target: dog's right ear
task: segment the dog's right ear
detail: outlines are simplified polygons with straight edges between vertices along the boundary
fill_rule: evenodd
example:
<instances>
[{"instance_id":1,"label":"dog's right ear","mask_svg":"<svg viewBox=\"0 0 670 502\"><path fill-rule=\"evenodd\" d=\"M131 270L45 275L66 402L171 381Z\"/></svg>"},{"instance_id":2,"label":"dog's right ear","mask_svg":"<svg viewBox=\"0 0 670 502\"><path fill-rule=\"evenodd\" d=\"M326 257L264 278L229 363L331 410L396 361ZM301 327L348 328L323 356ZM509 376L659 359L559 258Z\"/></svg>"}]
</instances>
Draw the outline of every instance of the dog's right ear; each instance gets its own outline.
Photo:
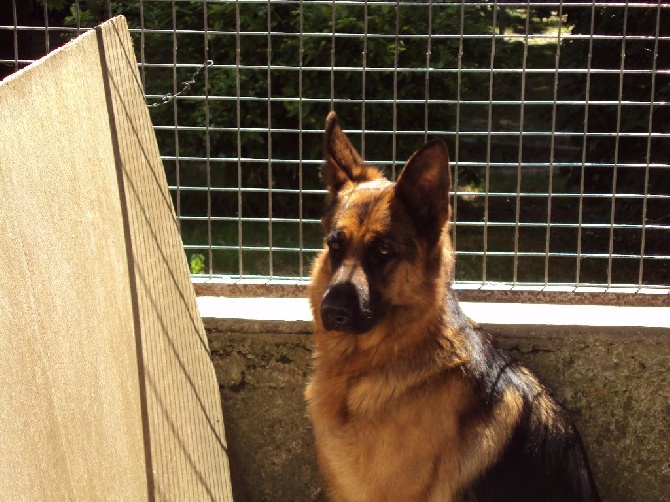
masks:
<instances>
[{"instance_id":1,"label":"dog's right ear","mask_svg":"<svg viewBox=\"0 0 670 502\"><path fill-rule=\"evenodd\" d=\"M336 113L332 111L327 115L324 142L324 149L325 163L321 169L321 175L325 185L332 194L336 194L348 183L361 183L382 177L381 173L374 167L364 165L363 159L339 126Z\"/></svg>"}]
</instances>

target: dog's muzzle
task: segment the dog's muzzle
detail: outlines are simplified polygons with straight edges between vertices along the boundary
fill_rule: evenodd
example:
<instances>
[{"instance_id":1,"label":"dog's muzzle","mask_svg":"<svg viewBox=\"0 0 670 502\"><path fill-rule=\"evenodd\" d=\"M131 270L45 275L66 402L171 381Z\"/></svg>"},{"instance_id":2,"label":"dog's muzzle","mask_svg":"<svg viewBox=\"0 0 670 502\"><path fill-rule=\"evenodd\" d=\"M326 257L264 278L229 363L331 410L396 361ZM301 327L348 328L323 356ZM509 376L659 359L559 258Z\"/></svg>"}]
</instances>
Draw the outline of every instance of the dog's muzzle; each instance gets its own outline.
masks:
<instances>
[{"instance_id":1,"label":"dog's muzzle","mask_svg":"<svg viewBox=\"0 0 670 502\"><path fill-rule=\"evenodd\" d=\"M322 323L325 329L331 331L341 331L356 334L360 334L370 330L374 323L372 312L370 308L370 299L367 291L361 291L352 281L334 283L328 288L323 297L320 311Z\"/></svg>"}]
</instances>

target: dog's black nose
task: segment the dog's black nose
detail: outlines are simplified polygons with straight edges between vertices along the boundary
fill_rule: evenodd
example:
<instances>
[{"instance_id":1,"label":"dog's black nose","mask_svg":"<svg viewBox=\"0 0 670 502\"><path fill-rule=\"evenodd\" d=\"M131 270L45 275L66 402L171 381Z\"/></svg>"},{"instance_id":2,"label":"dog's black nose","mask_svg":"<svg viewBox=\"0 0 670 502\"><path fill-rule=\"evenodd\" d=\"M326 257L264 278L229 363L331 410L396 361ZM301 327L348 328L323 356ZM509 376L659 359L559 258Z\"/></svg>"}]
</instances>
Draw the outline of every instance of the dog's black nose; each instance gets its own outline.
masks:
<instances>
[{"instance_id":1,"label":"dog's black nose","mask_svg":"<svg viewBox=\"0 0 670 502\"><path fill-rule=\"evenodd\" d=\"M351 311L345 308L341 307L322 304L321 313L322 321L326 330L344 329L349 325L351 318Z\"/></svg>"},{"instance_id":2,"label":"dog's black nose","mask_svg":"<svg viewBox=\"0 0 670 502\"><path fill-rule=\"evenodd\" d=\"M326 292L322 300L321 307L321 319L326 330L336 330L351 331L353 321L359 309L359 297L353 284L347 282L332 285Z\"/></svg>"}]
</instances>

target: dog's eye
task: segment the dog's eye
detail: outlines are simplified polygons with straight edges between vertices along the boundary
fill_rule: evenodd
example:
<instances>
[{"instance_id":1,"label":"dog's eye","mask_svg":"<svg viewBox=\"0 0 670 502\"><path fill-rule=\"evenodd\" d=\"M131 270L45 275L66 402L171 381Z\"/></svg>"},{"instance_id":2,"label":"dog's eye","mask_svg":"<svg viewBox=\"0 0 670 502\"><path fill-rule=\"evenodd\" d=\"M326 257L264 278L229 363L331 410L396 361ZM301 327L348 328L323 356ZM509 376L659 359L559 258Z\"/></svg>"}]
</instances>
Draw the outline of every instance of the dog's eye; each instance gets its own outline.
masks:
<instances>
[{"instance_id":1,"label":"dog's eye","mask_svg":"<svg viewBox=\"0 0 670 502\"><path fill-rule=\"evenodd\" d=\"M391 257L393 252L391 245L386 241L382 241L378 243L377 242L375 250L378 260L383 261Z\"/></svg>"},{"instance_id":2,"label":"dog's eye","mask_svg":"<svg viewBox=\"0 0 670 502\"><path fill-rule=\"evenodd\" d=\"M340 250L342 246L342 242L343 238L341 232L335 231L328 235L326 242L327 245L331 251L336 252Z\"/></svg>"}]
</instances>

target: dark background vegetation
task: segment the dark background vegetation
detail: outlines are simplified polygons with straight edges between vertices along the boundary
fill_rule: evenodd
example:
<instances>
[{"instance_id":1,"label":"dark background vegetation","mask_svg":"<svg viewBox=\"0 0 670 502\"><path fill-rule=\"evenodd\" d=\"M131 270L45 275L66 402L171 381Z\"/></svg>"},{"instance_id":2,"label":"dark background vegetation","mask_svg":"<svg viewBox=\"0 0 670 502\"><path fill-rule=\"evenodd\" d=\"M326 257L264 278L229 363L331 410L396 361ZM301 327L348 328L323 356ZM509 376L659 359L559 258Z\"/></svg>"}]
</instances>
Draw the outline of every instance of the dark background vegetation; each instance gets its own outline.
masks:
<instances>
[{"instance_id":1,"label":"dark background vegetation","mask_svg":"<svg viewBox=\"0 0 670 502\"><path fill-rule=\"evenodd\" d=\"M313 249L322 245L318 220L322 202L318 173L324 117L333 106L367 160L380 162L392 176L428 135L444 135L458 168L454 178L459 192L470 192L454 199L457 222L458 279L532 282L670 284L670 268L668 254L670 215L670 140L667 135L670 122L670 40L670 9L615 6L554 6L484 2L461 9L461 2L436 2L431 10L427 5L337 5L303 2L267 4L142 1L123 1L23 0L16 7L18 25L76 28L67 30L17 32L19 59L34 59L113 14L125 14L131 28L145 27L145 36L133 32L139 61L149 63L141 69L149 101L178 90L207 58L215 64L198 74L191 88L173 103L150 109L170 185L184 188L173 193L192 270L228 274L269 274L271 244L273 276L306 276ZM431 69L458 69L459 38L428 38L425 34L461 34L487 36L463 39L461 72L425 71L429 42ZM14 59L14 32L0 31L1 59ZM522 223L590 223L582 228L497 226L518 221ZM566 40L514 37L509 35L553 35L586 35ZM2 9L0 24L12 26L13 10ZM333 30L338 34L385 34L389 37L330 36ZM267 193L269 189L303 190L301 203L298 193ZM490 72L493 51L494 70L527 68L528 72ZM330 73L332 43L335 65L352 68ZM609 258L610 254L639 255L642 251L646 258ZM14 71L14 64L0 66L1 76ZM518 260L495 252L521 252ZM299 246L309 250L303 253L280 249ZM548 163L552 157L554 166L533 168L533 163ZM549 251L563 256L525 256ZM554 195L520 196L515 194L546 194L550 188ZM174 69L175 61L193 66ZM269 56L276 69L265 69ZM297 37L300 32L324 35ZM209 95L208 105L196 96ZM393 105L393 99L414 101ZM206 249L210 235L215 249ZM584 254L577 270L577 252ZM486 242L487 256L478 255ZM271 211L273 224L263 221ZM395 66L413 71L392 72ZM213 187L214 191L187 187Z\"/></svg>"}]
</instances>

